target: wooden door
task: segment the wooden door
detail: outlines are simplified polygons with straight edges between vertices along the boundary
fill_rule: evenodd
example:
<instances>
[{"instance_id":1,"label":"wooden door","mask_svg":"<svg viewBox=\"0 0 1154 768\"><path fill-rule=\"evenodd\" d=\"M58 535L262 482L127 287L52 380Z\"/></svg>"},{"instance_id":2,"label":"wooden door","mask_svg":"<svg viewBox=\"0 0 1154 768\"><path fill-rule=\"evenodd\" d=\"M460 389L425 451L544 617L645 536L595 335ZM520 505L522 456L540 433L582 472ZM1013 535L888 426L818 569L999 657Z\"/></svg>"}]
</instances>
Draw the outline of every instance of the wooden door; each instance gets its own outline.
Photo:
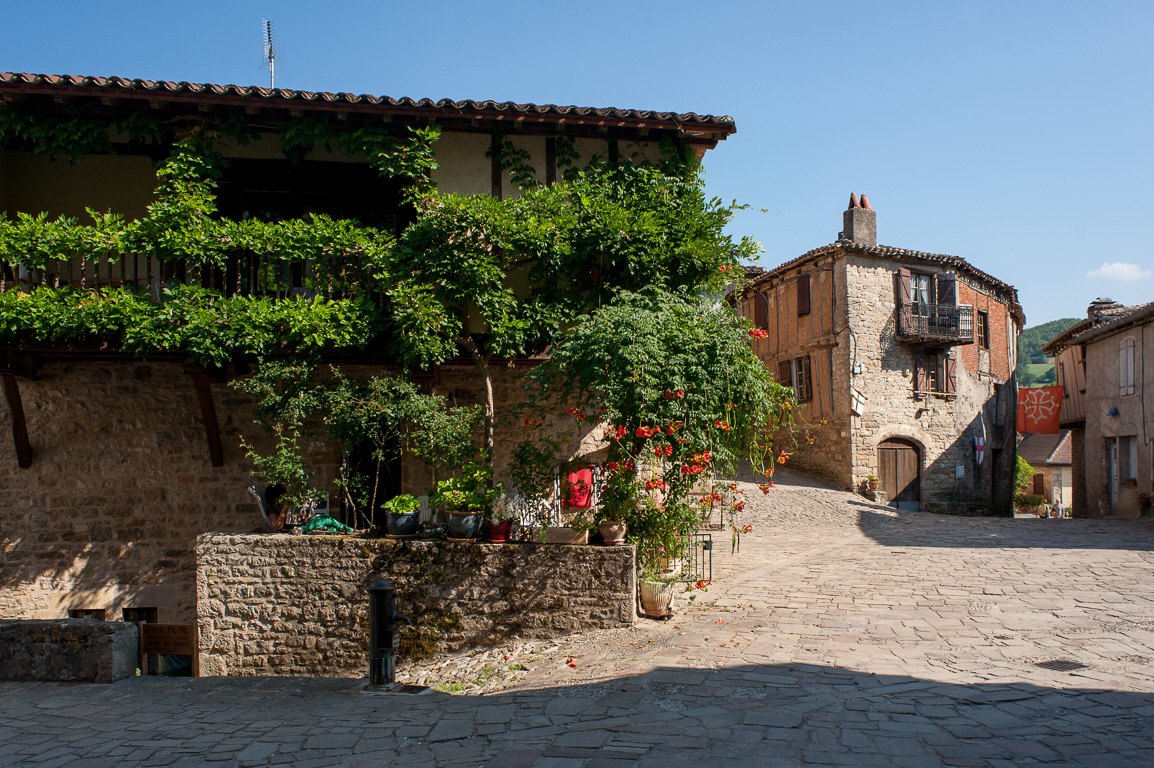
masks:
<instances>
[{"instance_id":1,"label":"wooden door","mask_svg":"<svg viewBox=\"0 0 1154 768\"><path fill-rule=\"evenodd\" d=\"M889 439L878 445L878 461L880 477L887 500L891 502L920 502L920 452L917 446L911 442L899 439Z\"/></svg>"}]
</instances>

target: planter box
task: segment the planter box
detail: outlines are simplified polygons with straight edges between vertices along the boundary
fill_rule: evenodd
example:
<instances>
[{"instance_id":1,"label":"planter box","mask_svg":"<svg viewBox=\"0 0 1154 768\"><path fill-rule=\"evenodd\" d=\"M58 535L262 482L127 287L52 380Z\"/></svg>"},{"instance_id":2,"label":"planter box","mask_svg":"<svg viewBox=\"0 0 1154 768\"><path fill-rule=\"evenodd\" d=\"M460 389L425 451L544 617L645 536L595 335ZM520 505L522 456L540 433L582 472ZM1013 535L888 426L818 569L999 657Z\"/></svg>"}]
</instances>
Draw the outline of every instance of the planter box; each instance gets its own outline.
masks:
<instances>
[{"instance_id":1,"label":"planter box","mask_svg":"<svg viewBox=\"0 0 1154 768\"><path fill-rule=\"evenodd\" d=\"M583 545L588 544L589 536L589 530L579 530L568 527L549 526L546 531L545 543L550 544L560 544Z\"/></svg>"}]
</instances>

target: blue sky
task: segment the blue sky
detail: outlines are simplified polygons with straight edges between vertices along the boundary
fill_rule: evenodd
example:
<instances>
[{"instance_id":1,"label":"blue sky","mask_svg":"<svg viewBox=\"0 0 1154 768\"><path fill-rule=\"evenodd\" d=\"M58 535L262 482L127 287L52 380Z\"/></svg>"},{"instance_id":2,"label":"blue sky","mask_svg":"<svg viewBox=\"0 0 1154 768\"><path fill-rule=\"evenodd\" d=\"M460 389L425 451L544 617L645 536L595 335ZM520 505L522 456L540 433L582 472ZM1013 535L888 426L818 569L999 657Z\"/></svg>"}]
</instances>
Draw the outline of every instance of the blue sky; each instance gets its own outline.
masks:
<instances>
[{"instance_id":1,"label":"blue sky","mask_svg":"<svg viewBox=\"0 0 1154 768\"><path fill-rule=\"evenodd\" d=\"M58 1L50 12L26 3L7 9L0 70L251 84L267 83L261 64L260 19L272 18L282 50L277 85L290 88L437 98L471 98L728 114L735 118L739 132L705 157L711 193L751 205L731 227L735 234L751 234L766 247L760 263L770 267L835 239L849 192L867 193L877 213L881 244L957 255L1018 288L1030 326L1063 316L1083 317L1089 300L1105 295L1128 304L1154 300L1154 257L1149 230L1154 226L1154 100L1150 95L1154 66L1154 2L763 2L435 2L233 2L185 4L123 2L110 7Z\"/></svg>"}]
</instances>

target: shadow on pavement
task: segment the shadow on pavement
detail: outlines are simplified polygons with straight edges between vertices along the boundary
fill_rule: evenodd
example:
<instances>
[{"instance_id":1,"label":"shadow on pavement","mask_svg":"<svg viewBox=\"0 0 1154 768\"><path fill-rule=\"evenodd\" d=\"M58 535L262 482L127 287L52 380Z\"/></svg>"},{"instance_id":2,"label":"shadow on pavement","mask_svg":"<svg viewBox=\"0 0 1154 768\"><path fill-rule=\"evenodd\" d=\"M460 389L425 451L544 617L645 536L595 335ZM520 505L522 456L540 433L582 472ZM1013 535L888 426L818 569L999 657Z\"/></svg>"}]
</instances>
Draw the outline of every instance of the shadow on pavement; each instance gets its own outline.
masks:
<instances>
[{"instance_id":1,"label":"shadow on pavement","mask_svg":"<svg viewBox=\"0 0 1154 768\"><path fill-rule=\"evenodd\" d=\"M364 681L272 678L131 679L110 685L0 684L0 766L49 755L40 765L196 765L208 760L218 765L426 765L507 768L543 766L895 766L903 768L950 765L1002 767L1026 765L1117 767L1154 765L1154 694L1058 686L1093 684L1090 678L1052 672L1055 684L956 684L806 664L773 664L711 669L661 668L637 676L480 696L433 693L410 697L364 694Z\"/></svg>"},{"instance_id":2,"label":"shadow on pavement","mask_svg":"<svg viewBox=\"0 0 1154 768\"><path fill-rule=\"evenodd\" d=\"M1154 520L1043 519L1031 518L966 517L887 509L883 511L878 505L867 502L849 501L850 505L858 507L858 525L865 534L880 544L897 547L1022 548L1123 550L1154 551Z\"/></svg>"}]
</instances>

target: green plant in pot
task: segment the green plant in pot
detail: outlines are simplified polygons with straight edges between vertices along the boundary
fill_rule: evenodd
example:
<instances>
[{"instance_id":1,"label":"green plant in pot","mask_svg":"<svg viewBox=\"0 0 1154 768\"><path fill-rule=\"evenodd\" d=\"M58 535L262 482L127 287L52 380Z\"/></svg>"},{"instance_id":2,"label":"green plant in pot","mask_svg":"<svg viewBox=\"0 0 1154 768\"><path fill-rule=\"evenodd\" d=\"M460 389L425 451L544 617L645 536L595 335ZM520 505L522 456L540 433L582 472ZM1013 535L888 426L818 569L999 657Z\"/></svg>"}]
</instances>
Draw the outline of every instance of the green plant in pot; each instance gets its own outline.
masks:
<instances>
[{"instance_id":1,"label":"green plant in pot","mask_svg":"<svg viewBox=\"0 0 1154 768\"><path fill-rule=\"evenodd\" d=\"M445 512L448 529L448 540L453 541L473 541L477 539L486 515L491 512L494 500L502 493L502 488L492 481L492 469L485 465L470 463L463 467L460 475L438 482L431 501Z\"/></svg>"},{"instance_id":2,"label":"green plant in pot","mask_svg":"<svg viewBox=\"0 0 1154 768\"><path fill-rule=\"evenodd\" d=\"M382 506L382 510L387 513L388 537L393 538L412 538L417 537L420 523L420 503L417 498L409 494L401 494L386 501Z\"/></svg>"}]
</instances>

